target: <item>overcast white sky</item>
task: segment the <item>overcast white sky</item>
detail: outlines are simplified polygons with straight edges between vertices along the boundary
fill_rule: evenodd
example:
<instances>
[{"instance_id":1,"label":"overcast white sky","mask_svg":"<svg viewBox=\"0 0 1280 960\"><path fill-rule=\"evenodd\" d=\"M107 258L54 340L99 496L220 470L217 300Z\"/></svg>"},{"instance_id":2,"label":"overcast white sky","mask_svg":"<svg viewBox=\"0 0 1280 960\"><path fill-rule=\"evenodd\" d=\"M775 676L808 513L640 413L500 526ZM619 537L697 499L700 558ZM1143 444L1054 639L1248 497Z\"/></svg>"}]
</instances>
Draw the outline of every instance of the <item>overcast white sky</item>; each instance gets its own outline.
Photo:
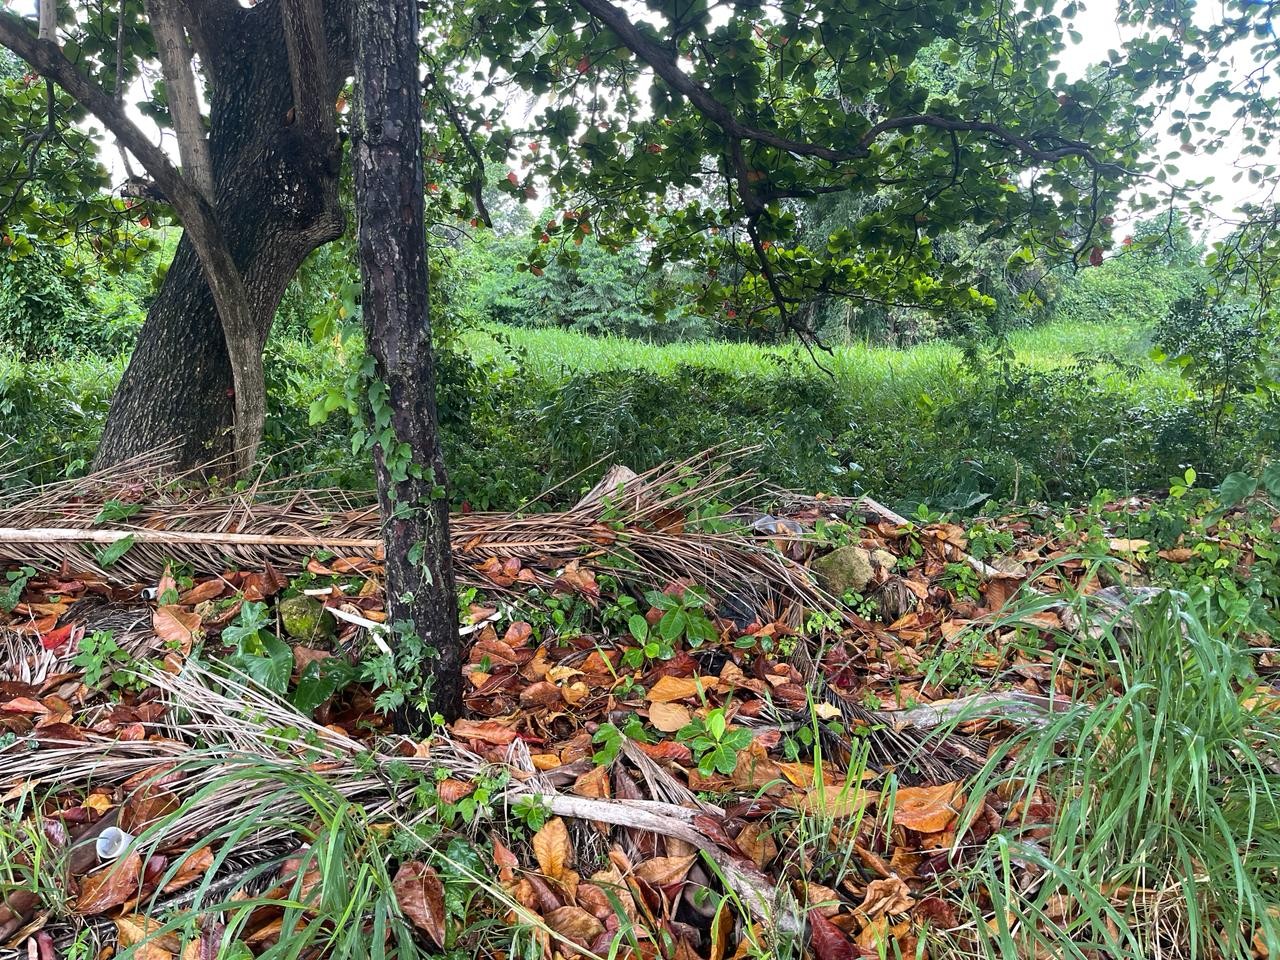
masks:
<instances>
[{"instance_id":1,"label":"overcast white sky","mask_svg":"<svg viewBox=\"0 0 1280 960\"><path fill-rule=\"evenodd\" d=\"M1071 80L1082 76L1089 67L1105 58L1108 50L1122 48L1125 37L1116 19L1116 0L1090 0L1081 7L1073 24L1082 36L1082 42L1068 47L1062 58L1061 69ZM1214 206L1217 214L1227 216L1243 202L1261 196L1265 189L1248 184L1247 178L1235 183L1231 178L1232 151L1229 147L1214 154L1193 154L1180 157L1178 164L1182 178L1191 179L1215 177L1214 191L1222 196L1222 201ZM102 159L110 168L114 182L120 182L126 175L118 152L108 138L101 135ZM25 15L34 16L36 0L0 0L7 7ZM1157 149L1163 154L1179 145L1163 136L1163 128L1168 125L1167 118L1157 128ZM134 120L156 137L160 135L155 125L135 111ZM1239 52L1238 70L1243 74L1250 63L1247 46ZM1123 213L1118 217L1117 236L1123 229ZM169 147L176 155L176 145L169 137ZM1201 0L1202 5L1208 12L1213 7Z\"/></svg>"}]
</instances>

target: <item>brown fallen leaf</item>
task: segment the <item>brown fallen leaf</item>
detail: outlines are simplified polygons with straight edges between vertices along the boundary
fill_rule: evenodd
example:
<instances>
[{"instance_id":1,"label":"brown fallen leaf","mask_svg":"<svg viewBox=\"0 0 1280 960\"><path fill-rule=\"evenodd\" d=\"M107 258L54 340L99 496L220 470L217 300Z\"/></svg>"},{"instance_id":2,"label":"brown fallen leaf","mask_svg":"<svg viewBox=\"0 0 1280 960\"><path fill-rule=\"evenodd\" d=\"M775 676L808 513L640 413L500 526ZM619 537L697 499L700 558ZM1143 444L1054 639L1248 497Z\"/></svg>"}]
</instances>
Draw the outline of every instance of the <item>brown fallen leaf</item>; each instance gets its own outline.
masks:
<instances>
[{"instance_id":1,"label":"brown fallen leaf","mask_svg":"<svg viewBox=\"0 0 1280 960\"><path fill-rule=\"evenodd\" d=\"M685 856L671 857L657 857L646 861L635 867L634 875L652 886L663 888L682 882L697 859L697 854Z\"/></svg>"},{"instance_id":2,"label":"brown fallen leaf","mask_svg":"<svg viewBox=\"0 0 1280 960\"><path fill-rule=\"evenodd\" d=\"M174 605L158 607L153 613L152 630L161 641L181 651L184 655L188 655L201 626L201 618L196 612Z\"/></svg>"},{"instance_id":3,"label":"brown fallen leaf","mask_svg":"<svg viewBox=\"0 0 1280 960\"><path fill-rule=\"evenodd\" d=\"M662 676L646 694L646 699L654 703L665 703L695 697L701 690L712 685L715 681L694 677Z\"/></svg>"},{"instance_id":4,"label":"brown fallen leaf","mask_svg":"<svg viewBox=\"0 0 1280 960\"><path fill-rule=\"evenodd\" d=\"M568 563L553 585L553 592L568 593L577 593L592 600L600 598L600 589L596 581L594 572L589 569L581 567L578 560L573 560Z\"/></svg>"},{"instance_id":5,"label":"brown fallen leaf","mask_svg":"<svg viewBox=\"0 0 1280 960\"><path fill-rule=\"evenodd\" d=\"M186 855L181 861L175 874L164 886L163 892L167 894L177 891L197 879L203 876L212 865L214 858L211 848L207 846L203 846Z\"/></svg>"},{"instance_id":6,"label":"brown fallen leaf","mask_svg":"<svg viewBox=\"0 0 1280 960\"><path fill-rule=\"evenodd\" d=\"M682 704L667 702L656 702L649 708L649 721L658 730L665 733L674 733L691 723L692 717L688 708Z\"/></svg>"},{"instance_id":7,"label":"brown fallen leaf","mask_svg":"<svg viewBox=\"0 0 1280 960\"><path fill-rule=\"evenodd\" d=\"M90 916L103 913L121 905L134 896L140 885L142 862L138 852L130 852L123 859L110 863L97 872L86 877L81 883L80 895L75 904L75 911L82 916Z\"/></svg>"},{"instance_id":8,"label":"brown fallen leaf","mask_svg":"<svg viewBox=\"0 0 1280 960\"><path fill-rule=\"evenodd\" d=\"M955 928L959 925L958 913L954 905L936 896L931 896L923 899L916 905L912 915L917 922L926 923L940 930L947 930Z\"/></svg>"},{"instance_id":9,"label":"brown fallen leaf","mask_svg":"<svg viewBox=\"0 0 1280 960\"><path fill-rule=\"evenodd\" d=\"M177 933L172 931L157 935L157 931L162 927L161 922L136 914L115 918L119 946L123 948L133 948L129 955L134 960L170 960L179 950L181 945Z\"/></svg>"},{"instance_id":10,"label":"brown fallen leaf","mask_svg":"<svg viewBox=\"0 0 1280 960\"><path fill-rule=\"evenodd\" d=\"M734 840L741 851L749 857L761 871L777 856L778 848L767 822L759 821L745 825Z\"/></svg>"},{"instance_id":11,"label":"brown fallen leaf","mask_svg":"<svg viewBox=\"0 0 1280 960\"><path fill-rule=\"evenodd\" d=\"M888 877L872 881L868 884L865 898L857 910L872 920L885 916L905 913L916 905L909 889L901 878L896 875Z\"/></svg>"},{"instance_id":12,"label":"brown fallen leaf","mask_svg":"<svg viewBox=\"0 0 1280 960\"><path fill-rule=\"evenodd\" d=\"M182 594L179 598L179 604L183 606L193 606L200 603L215 599L221 596L228 586L224 581L214 579L201 582Z\"/></svg>"},{"instance_id":13,"label":"brown fallen leaf","mask_svg":"<svg viewBox=\"0 0 1280 960\"><path fill-rule=\"evenodd\" d=\"M532 847L541 872L549 878L558 880L563 876L567 868L572 864L573 854L567 827L563 819L557 817L548 821L532 838Z\"/></svg>"},{"instance_id":14,"label":"brown fallen leaf","mask_svg":"<svg viewBox=\"0 0 1280 960\"><path fill-rule=\"evenodd\" d=\"M894 824L922 833L936 833L946 829L953 822L964 799L959 793L960 783L954 782L936 786L914 787L900 787L895 794L893 817Z\"/></svg>"},{"instance_id":15,"label":"brown fallen leaf","mask_svg":"<svg viewBox=\"0 0 1280 960\"><path fill-rule=\"evenodd\" d=\"M579 906L563 906L552 911L544 917L547 924L556 933L584 949L588 949L590 945L604 930L604 925L589 912Z\"/></svg>"},{"instance_id":16,"label":"brown fallen leaf","mask_svg":"<svg viewBox=\"0 0 1280 960\"><path fill-rule=\"evenodd\" d=\"M437 794L443 802L450 805L455 804L473 792L476 788L474 783L454 778L447 778L437 783Z\"/></svg>"},{"instance_id":17,"label":"brown fallen leaf","mask_svg":"<svg viewBox=\"0 0 1280 960\"><path fill-rule=\"evenodd\" d=\"M593 769L579 776L571 787L571 792L579 796L598 799L611 796L609 772L605 766L598 766Z\"/></svg>"},{"instance_id":18,"label":"brown fallen leaf","mask_svg":"<svg viewBox=\"0 0 1280 960\"><path fill-rule=\"evenodd\" d=\"M812 937L812 946L818 960L858 960L863 954L834 923L816 909L808 912Z\"/></svg>"},{"instance_id":19,"label":"brown fallen leaf","mask_svg":"<svg viewBox=\"0 0 1280 960\"><path fill-rule=\"evenodd\" d=\"M415 926L427 933L440 948L445 947L445 918L444 887L436 871L427 864L415 861L402 864L393 881L393 889L401 910Z\"/></svg>"},{"instance_id":20,"label":"brown fallen leaf","mask_svg":"<svg viewBox=\"0 0 1280 960\"><path fill-rule=\"evenodd\" d=\"M493 721L475 721L464 719L458 719L452 724L451 729L454 735L460 739L469 739L478 740L499 746L505 746L511 744L518 737L515 730L503 724Z\"/></svg>"}]
</instances>

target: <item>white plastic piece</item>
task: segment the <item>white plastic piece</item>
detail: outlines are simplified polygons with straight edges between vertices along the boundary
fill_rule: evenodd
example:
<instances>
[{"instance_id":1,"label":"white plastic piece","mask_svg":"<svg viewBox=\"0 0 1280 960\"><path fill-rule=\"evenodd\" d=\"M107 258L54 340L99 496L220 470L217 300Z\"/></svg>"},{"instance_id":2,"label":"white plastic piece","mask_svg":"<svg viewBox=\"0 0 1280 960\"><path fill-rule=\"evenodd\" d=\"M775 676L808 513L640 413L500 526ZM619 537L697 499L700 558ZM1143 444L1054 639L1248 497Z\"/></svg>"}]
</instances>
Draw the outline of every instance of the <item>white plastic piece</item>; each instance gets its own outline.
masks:
<instances>
[{"instance_id":1,"label":"white plastic piece","mask_svg":"<svg viewBox=\"0 0 1280 960\"><path fill-rule=\"evenodd\" d=\"M103 830L96 840L95 848L98 856L101 860L108 861L117 859L123 855L136 838L127 832L115 826L111 826Z\"/></svg>"}]
</instances>

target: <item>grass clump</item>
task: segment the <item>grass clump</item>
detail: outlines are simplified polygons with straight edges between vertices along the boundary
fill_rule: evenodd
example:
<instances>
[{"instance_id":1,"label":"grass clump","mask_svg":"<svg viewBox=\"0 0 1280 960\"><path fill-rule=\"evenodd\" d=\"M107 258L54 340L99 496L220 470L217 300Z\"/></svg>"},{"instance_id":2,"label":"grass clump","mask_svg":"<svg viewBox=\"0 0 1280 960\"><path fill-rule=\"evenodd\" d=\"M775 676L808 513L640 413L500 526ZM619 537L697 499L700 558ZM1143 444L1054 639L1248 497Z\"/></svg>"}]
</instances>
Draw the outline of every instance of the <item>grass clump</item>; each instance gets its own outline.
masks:
<instances>
[{"instance_id":1,"label":"grass clump","mask_svg":"<svg viewBox=\"0 0 1280 960\"><path fill-rule=\"evenodd\" d=\"M958 848L955 855L969 861L967 897L972 923L951 935L958 945L984 956L1127 957L1243 957L1275 955L1280 946L1280 754L1280 701L1262 689L1242 638L1192 613L1184 596L1167 591L1116 622L1099 623L1082 597L1072 603L1080 617L1093 617L1091 630L1061 634L1057 690L1070 692L1065 712L1006 741L970 788L970 816L988 795L1006 802L1006 829L975 848ZM1042 601L1002 621L997 630L1015 629L1023 617L1049 605Z\"/></svg>"}]
</instances>

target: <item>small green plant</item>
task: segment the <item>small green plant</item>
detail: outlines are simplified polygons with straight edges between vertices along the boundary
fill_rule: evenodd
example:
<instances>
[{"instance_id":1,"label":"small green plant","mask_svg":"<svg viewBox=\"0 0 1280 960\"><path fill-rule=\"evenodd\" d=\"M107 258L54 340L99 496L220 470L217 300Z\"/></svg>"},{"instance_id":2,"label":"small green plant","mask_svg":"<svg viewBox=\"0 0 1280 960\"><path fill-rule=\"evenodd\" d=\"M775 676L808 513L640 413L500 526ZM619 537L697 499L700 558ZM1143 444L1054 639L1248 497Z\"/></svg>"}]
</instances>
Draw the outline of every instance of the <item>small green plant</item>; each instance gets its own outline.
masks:
<instances>
[{"instance_id":1,"label":"small green plant","mask_svg":"<svg viewBox=\"0 0 1280 960\"><path fill-rule=\"evenodd\" d=\"M862 618L870 620L876 619L879 613L879 601L874 597L869 597L857 591L848 591L841 598L845 606Z\"/></svg>"},{"instance_id":2,"label":"small green plant","mask_svg":"<svg viewBox=\"0 0 1280 960\"><path fill-rule=\"evenodd\" d=\"M81 639L78 651L72 662L83 674L83 682L88 686L94 688L112 685L125 689L143 689L147 684L136 672L137 663L128 650L119 646L111 631L98 631Z\"/></svg>"},{"instance_id":3,"label":"small green plant","mask_svg":"<svg viewBox=\"0 0 1280 960\"><path fill-rule=\"evenodd\" d=\"M222 641L234 648L226 660L228 665L251 678L264 688L280 696L288 695L294 664L293 654L290 646L267 628L271 621L265 602L244 602L234 622L223 630ZM355 671L343 658L333 657L306 664L290 701L300 710L309 713L354 679Z\"/></svg>"},{"instance_id":4,"label":"small green plant","mask_svg":"<svg viewBox=\"0 0 1280 960\"><path fill-rule=\"evenodd\" d=\"M541 797L535 796L524 796L517 799L512 805L512 812L524 825L531 833L539 830L546 822L550 814L549 808Z\"/></svg>"},{"instance_id":5,"label":"small green plant","mask_svg":"<svg viewBox=\"0 0 1280 960\"><path fill-rule=\"evenodd\" d=\"M7 613L12 612L20 601L22 592L28 583L35 575L36 571L31 566L23 566L18 569L5 574L5 584L0 591L0 611Z\"/></svg>"},{"instance_id":6,"label":"small green plant","mask_svg":"<svg viewBox=\"0 0 1280 960\"><path fill-rule=\"evenodd\" d=\"M976 524L967 530L968 546L968 553L976 559L983 560L1008 553L1014 548L1015 542L1012 533L1006 530L996 530L984 524Z\"/></svg>"},{"instance_id":7,"label":"small green plant","mask_svg":"<svg viewBox=\"0 0 1280 960\"><path fill-rule=\"evenodd\" d=\"M639 646L628 649L624 654L624 664L634 669L641 669L648 661L670 659L674 654L678 642L683 638L689 648L696 648L717 638L716 626L705 612L710 603L707 595L697 587L688 586L678 596L658 591L649 591L645 597L651 606L664 612L652 627L644 616L633 614L627 620L628 631Z\"/></svg>"},{"instance_id":8,"label":"small green plant","mask_svg":"<svg viewBox=\"0 0 1280 960\"><path fill-rule=\"evenodd\" d=\"M638 716L632 713L621 729L612 723L601 724L592 737L592 742L599 748L592 758L596 764L608 764L613 762L620 752L625 738L644 743L650 742L649 733Z\"/></svg>"},{"instance_id":9,"label":"small green plant","mask_svg":"<svg viewBox=\"0 0 1280 960\"><path fill-rule=\"evenodd\" d=\"M981 583L979 576L975 570L966 563L954 562L945 565L943 574L939 579L939 585L950 592L959 600L971 600L976 601L981 599L980 587Z\"/></svg>"},{"instance_id":10,"label":"small green plant","mask_svg":"<svg viewBox=\"0 0 1280 960\"><path fill-rule=\"evenodd\" d=\"M725 775L732 774L737 766L739 753L747 748L753 739L750 731L742 728L729 729L725 707L708 710L706 718L695 716L690 723L677 732L677 739L689 746L697 762L699 772L705 776L718 772Z\"/></svg>"}]
</instances>

